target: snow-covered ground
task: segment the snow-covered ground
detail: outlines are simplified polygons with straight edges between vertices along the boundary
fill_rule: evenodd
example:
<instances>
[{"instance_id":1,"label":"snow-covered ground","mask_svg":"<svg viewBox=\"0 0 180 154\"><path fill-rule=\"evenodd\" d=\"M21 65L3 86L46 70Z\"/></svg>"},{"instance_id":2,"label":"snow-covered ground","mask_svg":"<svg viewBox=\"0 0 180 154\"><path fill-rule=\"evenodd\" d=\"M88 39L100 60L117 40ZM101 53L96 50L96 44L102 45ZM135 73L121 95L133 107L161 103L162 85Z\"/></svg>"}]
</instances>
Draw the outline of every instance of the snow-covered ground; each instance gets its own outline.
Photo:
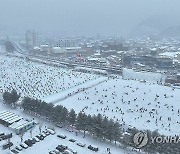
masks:
<instances>
[{"instance_id":1,"label":"snow-covered ground","mask_svg":"<svg viewBox=\"0 0 180 154\"><path fill-rule=\"evenodd\" d=\"M98 85L97 86L79 93L68 98L55 104L57 105L60 104L64 106L69 109L72 108L78 112L83 110L87 114L96 114L100 113L103 115L118 121L126 126L131 125L143 130L145 129L156 130L163 134L170 135L179 134L180 132L179 128L180 124L179 116L180 114L179 102L180 98L180 89L172 89L172 88L150 83L146 83L130 80L124 80L120 78L118 79L111 79Z\"/></svg>"},{"instance_id":2,"label":"snow-covered ground","mask_svg":"<svg viewBox=\"0 0 180 154\"><path fill-rule=\"evenodd\" d=\"M31 119L35 118L35 121L39 122L40 125L42 125L42 131L46 129L45 128L49 127L50 128L54 128L56 133L55 135L50 135L48 136L43 140L35 144L27 149L23 149L20 153L25 154L33 154L31 153L38 154L46 154L51 151L54 150L60 144L64 145L73 150L78 152L78 154L82 154L86 153L91 154L95 153L100 154L107 154L106 150L108 146L111 150L111 154L127 154L136 153L129 150L125 150L108 143L104 143L97 140L87 135L84 139L82 134L78 134L78 136L76 136L74 132L69 132L64 128L59 128L52 124L40 118L27 114L20 110L15 110L5 106L0 101L0 112L6 110L13 112L23 117ZM16 135L12 130L4 126L0 125L0 132L4 132L5 134L12 133L13 133L13 138L10 140L14 145L10 148L13 149L21 143L21 139L20 136ZM7 143L7 140L2 140L4 141L0 141L0 154L8 154L10 150L3 150L1 146L5 143ZM32 137L34 137L39 134L40 134L39 125L37 125L32 131ZM94 152L88 149L87 146L89 145L93 145L98 146L99 150L98 152ZM30 131L29 131L25 133L23 137L23 141L27 140L27 139L31 138L31 134ZM67 138L65 139L61 139L56 136L59 134L67 136ZM86 144L86 146L85 147L81 147L76 144L80 142ZM72 138L76 140L76 143L72 143L68 140Z\"/></svg>"},{"instance_id":3,"label":"snow-covered ground","mask_svg":"<svg viewBox=\"0 0 180 154\"><path fill-rule=\"evenodd\" d=\"M87 113L93 114L102 113L102 114L127 125L131 125L141 129L147 129L154 130L158 129L160 133L167 134L180 134L178 129L180 121L178 120L180 111L178 104L180 98L179 94L180 90L178 89L172 90L172 88L150 83L144 83L132 80L114 79L108 79L104 77L92 74L77 72L70 69L58 68L32 62L21 59L4 56L0 56L0 62L1 66L0 71L0 91L16 88L18 92L20 92L22 96L28 96L36 98L42 98L48 102L53 102L57 105L60 104L70 109L73 108L78 112L83 110Z\"/></svg>"},{"instance_id":4,"label":"snow-covered ground","mask_svg":"<svg viewBox=\"0 0 180 154\"><path fill-rule=\"evenodd\" d=\"M101 83L106 81L109 78L105 77L99 77L98 79L92 80L89 81L83 84L73 87L62 92L58 93L48 96L44 97L45 98L41 99L48 103L52 103L54 104L58 103L58 102L63 100L70 96L74 95L78 93L80 93L80 92L93 87Z\"/></svg>"},{"instance_id":5,"label":"snow-covered ground","mask_svg":"<svg viewBox=\"0 0 180 154\"><path fill-rule=\"evenodd\" d=\"M72 96L78 93L82 90L86 90L95 86L107 80L107 78L102 76L91 74L86 73L76 72L70 69L58 68L32 62L22 59L12 57L2 56L0 58L0 79L0 90L2 94L6 90L12 90L14 87L22 96L28 96L36 98L44 98L56 101L56 99L61 100L62 94L66 97L70 92ZM131 153L133 152L124 150L108 143L103 143L87 135L85 139L81 133L76 137L75 133L66 131L64 128L59 128L55 127L52 123L49 123L42 119L28 115L22 111L18 110L11 109L3 105L2 104L2 97L0 100L0 112L6 110L11 111L25 118L33 119L33 118L41 124L43 129L47 126L55 128L56 134L46 137L44 140L37 143L31 147L19 153L25 153L30 154L34 153L43 154L47 153L52 150L55 150L55 147L59 144L67 145L67 146L80 154L88 152L88 154L95 153L87 149L87 145L95 145L99 147L99 154L106 154L106 148L110 146L112 154ZM13 132L13 137L11 140L14 144L11 149L20 144L21 142L20 136L16 135L11 129L4 126L0 125L0 132L4 132L5 134ZM0 141L0 153L5 154L10 150L2 150L2 145L8 141ZM36 126L32 133L32 137L33 137L39 134L39 126ZM63 140L57 137L57 134L63 134L67 136L67 139ZM30 132L27 132L23 137L24 140L31 138ZM82 148L77 145L78 141L86 144L86 147ZM75 144L68 141L71 137L77 140Z\"/></svg>"},{"instance_id":6,"label":"snow-covered ground","mask_svg":"<svg viewBox=\"0 0 180 154\"><path fill-rule=\"evenodd\" d=\"M14 88L20 93L22 97L27 96L40 99L53 94L64 91L68 89L72 88L85 83L88 81L95 80L99 78L100 76L92 74L77 72L74 71L70 69L61 68L57 68L43 64L40 64L29 61L22 59L15 58L13 57L1 56L0 59L0 79L1 77L0 84L0 92L2 93L6 90L11 90Z\"/></svg>"},{"instance_id":7,"label":"snow-covered ground","mask_svg":"<svg viewBox=\"0 0 180 154\"><path fill-rule=\"evenodd\" d=\"M125 126L131 125L141 129L157 130L163 134L170 135L179 134L180 119L179 121L180 109L178 103L180 99L180 89L175 89L151 83L146 83L130 80L124 80L120 77L116 78L108 78L101 76L92 74L77 72L70 69L60 68L48 66L44 64L40 64L22 59L12 57L2 56L0 58L0 91L2 94L4 90L12 90L14 87L22 96L28 96L43 99L48 102L52 102L56 105L60 104L69 109L73 108L76 112L83 111L87 114L96 114L100 113L103 115L118 121ZM23 153L38 153L43 154L55 148L58 144L66 144L81 153L85 153L89 149L79 147L75 144L69 143L69 140L61 140L55 136L48 136L45 140L22 152ZM100 147L99 153L103 154L106 149L106 147L110 145L96 141L90 137L83 139L81 135L77 136L64 130L65 129L56 128L57 133L66 134L70 138L74 138L81 142L88 144L94 144ZM127 153L120 149L117 149L111 145L111 149L114 149L112 153L114 154ZM13 142L19 144L20 138L16 134ZM0 126L0 131L10 131L5 126ZM52 126L53 125L42 120L39 121L44 124L42 126L48 125ZM38 134L39 129L35 128L33 131L34 135ZM14 111L21 115L26 117L28 116L19 111ZM4 110L5 106L0 105L0 111ZM27 138L29 133L26 133L24 137ZM4 142L0 142L1 146ZM89 150L88 154L92 152Z\"/></svg>"}]
</instances>

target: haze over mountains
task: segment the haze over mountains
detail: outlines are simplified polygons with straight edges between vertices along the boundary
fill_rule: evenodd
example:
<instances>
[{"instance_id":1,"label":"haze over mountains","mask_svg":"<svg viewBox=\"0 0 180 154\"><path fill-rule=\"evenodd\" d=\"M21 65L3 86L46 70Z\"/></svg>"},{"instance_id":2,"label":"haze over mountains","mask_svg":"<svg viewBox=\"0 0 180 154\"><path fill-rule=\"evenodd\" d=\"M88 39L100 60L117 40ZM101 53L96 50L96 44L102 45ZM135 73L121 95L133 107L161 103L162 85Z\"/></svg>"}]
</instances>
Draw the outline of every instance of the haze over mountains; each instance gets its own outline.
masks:
<instances>
[{"instance_id":1,"label":"haze over mountains","mask_svg":"<svg viewBox=\"0 0 180 154\"><path fill-rule=\"evenodd\" d=\"M143 0L115 0L111 1L99 0L52 0L33 0L29 1L21 0L1 0L0 11L0 34L4 33L7 34L23 34L28 29L33 29L41 33L51 33L63 35L95 35L99 34L105 36L129 36L127 35L133 36L155 34L161 34L164 30L175 26L180 25L180 20L178 16L180 13L179 7L180 5L180 0L151 0L147 1Z\"/></svg>"},{"instance_id":2,"label":"haze over mountains","mask_svg":"<svg viewBox=\"0 0 180 154\"><path fill-rule=\"evenodd\" d=\"M159 16L154 16L146 19L139 23L133 30L130 34L130 36L141 36L158 35L164 37L176 37L180 36L180 21L177 17L172 15L173 16L167 15L161 15Z\"/></svg>"}]
</instances>

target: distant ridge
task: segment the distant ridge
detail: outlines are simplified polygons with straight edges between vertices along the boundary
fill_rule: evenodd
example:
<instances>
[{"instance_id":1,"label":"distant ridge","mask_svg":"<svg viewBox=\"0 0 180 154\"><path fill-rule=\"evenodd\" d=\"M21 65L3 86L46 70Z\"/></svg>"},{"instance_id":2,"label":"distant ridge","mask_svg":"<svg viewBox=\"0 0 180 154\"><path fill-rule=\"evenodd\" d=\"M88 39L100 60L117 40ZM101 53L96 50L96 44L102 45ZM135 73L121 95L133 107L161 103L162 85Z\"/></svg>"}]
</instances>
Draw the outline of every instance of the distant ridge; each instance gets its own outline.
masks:
<instances>
[{"instance_id":1,"label":"distant ridge","mask_svg":"<svg viewBox=\"0 0 180 154\"><path fill-rule=\"evenodd\" d=\"M180 39L180 25L176 26L170 27L162 31L160 35L166 37L179 37Z\"/></svg>"},{"instance_id":2,"label":"distant ridge","mask_svg":"<svg viewBox=\"0 0 180 154\"><path fill-rule=\"evenodd\" d=\"M171 16L165 15L161 15L159 16L154 16L146 19L141 22L134 28L130 34L130 36L136 37L137 36L148 36L153 35L168 36L172 36L179 35L180 30L180 20L175 17L173 18L169 17ZM175 26L175 25L179 25L179 26ZM177 32L179 33L176 33Z\"/></svg>"}]
</instances>

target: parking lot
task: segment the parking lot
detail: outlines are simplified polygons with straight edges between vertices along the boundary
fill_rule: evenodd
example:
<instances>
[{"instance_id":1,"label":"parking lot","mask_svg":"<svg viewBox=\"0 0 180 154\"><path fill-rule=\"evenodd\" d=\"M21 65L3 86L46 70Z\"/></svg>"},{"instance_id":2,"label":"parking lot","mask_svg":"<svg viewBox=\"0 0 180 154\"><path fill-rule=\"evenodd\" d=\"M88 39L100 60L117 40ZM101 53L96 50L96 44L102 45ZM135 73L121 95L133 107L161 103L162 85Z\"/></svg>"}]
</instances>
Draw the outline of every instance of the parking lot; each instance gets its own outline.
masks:
<instances>
[{"instance_id":1,"label":"parking lot","mask_svg":"<svg viewBox=\"0 0 180 154\"><path fill-rule=\"evenodd\" d=\"M3 154L7 154L11 152L9 151L15 148L18 153L23 154L23 153L30 154L34 153L43 154L51 152L58 149L55 148L59 145L67 146L66 152L67 154L67 150L70 154L76 152L79 154L83 154L88 152L88 154L95 154L93 153L102 154L107 154L107 148L110 148L112 154L116 154L127 153L127 151L124 150L114 146L108 143L98 141L92 137L88 136L87 134L85 138L83 138L83 134L79 133L78 132L77 137L75 132L70 132L65 129L67 128L61 128L57 127L53 124L39 117L39 118L25 113L20 110L17 110L11 109L1 104L0 105L0 109L1 111L6 110L10 110L8 111L14 112L23 117L25 117L29 119L34 119L38 124L31 130L33 131L27 131L23 136L19 135L18 135L10 129L9 128L2 125L0 125L0 132L2 132L6 134L8 134L12 133L12 137L10 140L13 144L10 149L10 150L8 148L4 150L3 145L9 140L4 140L0 141L0 153ZM96 152L89 149L88 148L89 144L95 147L98 147L98 151ZM53 134L45 132L48 127L52 129L55 129L55 134ZM66 136L64 139L56 135ZM44 136L42 135L47 136L43 138L45 139L40 139L40 136ZM24 142L28 143L29 141L29 146L27 146ZM27 147L24 147L19 144L21 144ZM21 138L23 138L23 140L21 143ZM34 143L32 144L32 146L30 142ZM19 147L21 149L17 150ZM41 128L41 133L40 131Z\"/></svg>"}]
</instances>

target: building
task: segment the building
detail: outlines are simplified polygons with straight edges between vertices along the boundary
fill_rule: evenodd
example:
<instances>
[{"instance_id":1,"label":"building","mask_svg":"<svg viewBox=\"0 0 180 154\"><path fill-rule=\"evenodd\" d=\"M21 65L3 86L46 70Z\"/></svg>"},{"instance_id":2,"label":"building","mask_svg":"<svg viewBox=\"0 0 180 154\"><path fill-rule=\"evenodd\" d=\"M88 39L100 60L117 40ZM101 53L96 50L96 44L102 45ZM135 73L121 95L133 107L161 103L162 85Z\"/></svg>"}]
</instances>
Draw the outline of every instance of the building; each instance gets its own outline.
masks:
<instances>
[{"instance_id":1,"label":"building","mask_svg":"<svg viewBox=\"0 0 180 154\"><path fill-rule=\"evenodd\" d=\"M40 49L42 49L39 51L45 52L49 54L50 54L52 50L51 46L47 45L49 44L43 44L45 45L40 45Z\"/></svg>"},{"instance_id":2,"label":"building","mask_svg":"<svg viewBox=\"0 0 180 154\"><path fill-rule=\"evenodd\" d=\"M75 47L77 46L75 40L71 39L62 39L58 40L58 42L56 43L56 47L66 48Z\"/></svg>"},{"instance_id":3,"label":"building","mask_svg":"<svg viewBox=\"0 0 180 154\"><path fill-rule=\"evenodd\" d=\"M172 69L173 67L173 59L164 57L160 57L156 59L157 63L156 61L157 68L162 69Z\"/></svg>"},{"instance_id":4,"label":"building","mask_svg":"<svg viewBox=\"0 0 180 154\"><path fill-rule=\"evenodd\" d=\"M62 54L66 51L62 48L60 47L53 47L52 49L53 53L58 54Z\"/></svg>"},{"instance_id":5,"label":"building","mask_svg":"<svg viewBox=\"0 0 180 154\"><path fill-rule=\"evenodd\" d=\"M162 57L146 56L126 55L125 53L122 58L123 65L126 66L133 66L139 63L139 64L143 64L143 65L152 67L152 68L154 67L160 69L172 69L173 67L173 60L170 58Z\"/></svg>"},{"instance_id":6,"label":"building","mask_svg":"<svg viewBox=\"0 0 180 154\"><path fill-rule=\"evenodd\" d=\"M8 127L14 131L17 133L15 134L18 134L23 133L32 128L37 124L33 121L30 121L24 120L21 116L17 115L14 113L8 111L4 111L0 113L0 124L4 125L4 126Z\"/></svg>"},{"instance_id":7,"label":"building","mask_svg":"<svg viewBox=\"0 0 180 154\"><path fill-rule=\"evenodd\" d=\"M133 65L139 63L144 65L151 66L151 67L155 66L155 65L157 61L156 62L156 57L148 56L133 56L131 59L131 65Z\"/></svg>"},{"instance_id":8,"label":"building","mask_svg":"<svg viewBox=\"0 0 180 154\"><path fill-rule=\"evenodd\" d=\"M29 49L31 49L38 45L38 35L34 30L33 32L29 30L26 32L26 47Z\"/></svg>"},{"instance_id":9,"label":"building","mask_svg":"<svg viewBox=\"0 0 180 154\"><path fill-rule=\"evenodd\" d=\"M1 124L8 127L9 126L14 123L19 121L23 118L19 116L14 113L8 111L4 111L0 113L0 124Z\"/></svg>"},{"instance_id":10,"label":"building","mask_svg":"<svg viewBox=\"0 0 180 154\"><path fill-rule=\"evenodd\" d=\"M62 53L66 54L71 53L69 54L74 53L79 53L83 51L81 47L79 46L78 46L77 42L73 39L61 39L57 41L52 49L52 52L56 54L64 54Z\"/></svg>"},{"instance_id":11,"label":"building","mask_svg":"<svg viewBox=\"0 0 180 154\"><path fill-rule=\"evenodd\" d=\"M20 120L20 121L9 126L9 128L10 128L14 131L15 131L16 134L20 134L23 133L32 128L37 124L33 121Z\"/></svg>"}]
</instances>

